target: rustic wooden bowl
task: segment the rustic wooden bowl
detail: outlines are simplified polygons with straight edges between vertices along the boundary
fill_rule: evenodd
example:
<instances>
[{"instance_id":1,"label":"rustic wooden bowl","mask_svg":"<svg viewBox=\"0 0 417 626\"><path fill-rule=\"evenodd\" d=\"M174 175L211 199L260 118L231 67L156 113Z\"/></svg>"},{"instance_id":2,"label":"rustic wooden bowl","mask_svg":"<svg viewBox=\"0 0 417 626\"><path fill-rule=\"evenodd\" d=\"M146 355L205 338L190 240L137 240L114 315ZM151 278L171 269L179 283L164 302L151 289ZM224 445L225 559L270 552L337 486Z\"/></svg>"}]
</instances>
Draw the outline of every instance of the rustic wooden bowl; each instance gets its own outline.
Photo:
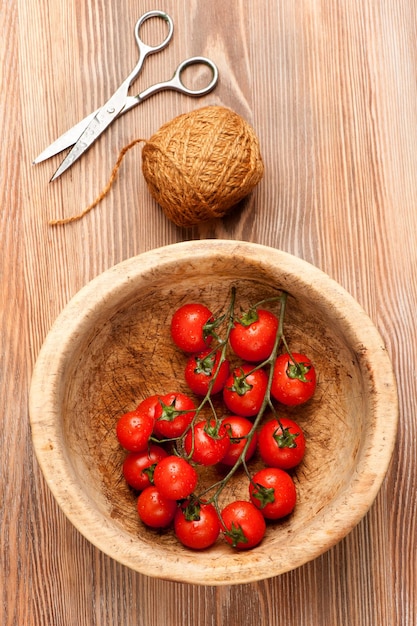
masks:
<instances>
[{"instance_id":1,"label":"rustic wooden bowl","mask_svg":"<svg viewBox=\"0 0 417 626\"><path fill-rule=\"evenodd\" d=\"M278 575L314 559L345 537L369 510L387 470L395 441L397 421L397 392L391 364L378 332L360 306L340 286L315 267L288 254L261 245L232 241L207 240L179 243L139 255L108 270L84 287L62 312L45 341L34 370L30 396L30 412L34 446L43 474L60 507L78 530L99 549L130 568L149 576L198 584L217 585L249 582ZM137 518L135 496L122 479L121 467L125 454L115 438L115 423L122 413L135 407L145 395L186 389L180 373L185 357L174 348L168 332L172 311L186 301L203 301L216 310L228 300L231 284L236 285L238 303L254 303L283 289L289 292L286 335L293 349L309 353L318 370L318 387L314 398L302 408L284 411L296 418L307 434L306 458L294 473L299 500L292 516L279 523L268 524L267 536L254 550L235 552L221 539L210 549L199 553L182 547L170 531L155 531L145 528ZM247 481L240 473L225 496L247 498Z\"/></svg>"}]
</instances>

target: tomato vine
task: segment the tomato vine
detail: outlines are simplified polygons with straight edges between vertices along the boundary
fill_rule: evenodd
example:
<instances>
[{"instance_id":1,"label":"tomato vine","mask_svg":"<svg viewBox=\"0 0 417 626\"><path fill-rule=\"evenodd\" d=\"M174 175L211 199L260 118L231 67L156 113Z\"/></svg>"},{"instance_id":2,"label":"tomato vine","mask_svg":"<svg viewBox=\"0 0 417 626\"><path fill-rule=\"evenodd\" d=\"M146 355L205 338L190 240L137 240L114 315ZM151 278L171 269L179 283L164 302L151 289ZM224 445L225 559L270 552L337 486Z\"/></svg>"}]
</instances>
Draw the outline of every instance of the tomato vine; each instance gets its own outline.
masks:
<instances>
[{"instance_id":1,"label":"tomato vine","mask_svg":"<svg viewBox=\"0 0 417 626\"><path fill-rule=\"evenodd\" d=\"M216 530L211 509L215 510L218 520L218 530L232 546L243 549L251 547L261 540L262 523L257 524L257 541L251 539L248 521L252 506L252 517L259 520L258 512L272 519L290 512L295 504L295 487L291 478L285 471L302 461L306 439L296 423L280 416L275 404L277 400L292 406L303 403L312 397L316 382L314 366L306 356L290 351L284 331L288 293L281 290L278 295L259 301L238 317L236 313L236 288L232 286L227 311L215 317L204 304L186 305L174 312L171 328L173 341L182 350L191 350L186 369L185 378L194 394L202 396L198 403L180 393L152 397L148 404L154 412L155 426L152 434L141 438L136 435L136 440L147 439L147 446L171 444L170 459L163 459L144 470L151 484L156 473L156 485L166 499L171 490L164 485L173 478L164 474L164 467L176 465L173 460L176 456L183 466L185 462L194 471L193 466L219 464L232 444L236 444L231 427L222 423L225 418L218 416L213 396L221 392L226 406L230 411L232 405L229 396L247 401L257 383L261 392L250 407L243 407L234 414L250 417L252 426L243 435L245 442L221 479L199 490L197 483L190 493L189 485L193 485L194 476L188 475L188 485L181 485L181 476L175 476L176 488L173 493L185 494L178 501L178 520L174 527L180 529L181 536L187 533L188 524L199 525L198 532L202 534L204 525L199 513L204 510L204 519L210 519L210 537L215 539ZM249 482L249 500L235 503L222 509L222 495L226 487L241 467ZM248 463L259 432L258 442L261 459L268 459L266 471L258 472L260 483L253 478ZM287 488L292 489L291 506L284 507L278 502L275 490L281 479L281 472L286 475ZM230 370L229 353L232 333L234 338L232 351L244 361ZM279 305L278 317L262 308L273 303ZM262 342L262 323L266 325L268 337L267 348ZM284 396L282 389L296 385L296 391L290 396ZM299 447L295 461L287 458L290 450ZM262 426L262 422L269 412L274 419ZM179 538L187 547L192 539L188 536ZM199 546L207 547L208 538L200 538ZM119 442L129 450L126 437ZM281 461L281 449L285 450L286 458ZM149 519L149 511L145 511L144 519ZM244 360L244 355L250 355L251 361ZM141 416L140 408L144 401L136 409ZM261 375L262 381L253 382Z\"/></svg>"}]
</instances>

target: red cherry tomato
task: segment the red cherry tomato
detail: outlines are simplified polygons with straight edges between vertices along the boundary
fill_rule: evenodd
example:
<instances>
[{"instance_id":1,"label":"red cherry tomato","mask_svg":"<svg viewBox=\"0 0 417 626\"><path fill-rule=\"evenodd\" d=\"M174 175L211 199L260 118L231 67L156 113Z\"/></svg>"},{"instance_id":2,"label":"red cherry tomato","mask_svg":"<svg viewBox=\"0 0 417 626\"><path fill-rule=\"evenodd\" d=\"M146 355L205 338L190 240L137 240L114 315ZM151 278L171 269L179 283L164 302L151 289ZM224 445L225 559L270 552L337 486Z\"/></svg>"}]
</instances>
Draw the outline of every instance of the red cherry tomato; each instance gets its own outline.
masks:
<instances>
[{"instance_id":1,"label":"red cherry tomato","mask_svg":"<svg viewBox=\"0 0 417 626\"><path fill-rule=\"evenodd\" d=\"M155 414L156 410L159 405L159 400L160 396L155 394L147 397L139 403L139 404L135 410L144 413L155 419Z\"/></svg>"},{"instance_id":2,"label":"red cherry tomato","mask_svg":"<svg viewBox=\"0 0 417 626\"><path fill-rule=\"evenodd\" d=\"M194 425L193 429L186 434L184 441L184 448L187 455L191 455L191 460L197 463L207 466L214 465L222 460L230 446L230 440L226 429L221 423L212 419L208 421L201 421Z\"/></svg>"},{"instance_id":3,"label":"red cherry tomato","mask_svg":"<svg viewBox=\"0 0 417 626\"><path fill-rule=\"evenodd\" d=\"M148 526L155 528L165 528L170 525L174 518L177 508L177 504L175 500L165 498L155 486L149 486L142 491L138 497L137 508L140 519Z\"/></svg>"},{"instance_id":4,"label":"red cherry tomato","mask_svg":"<svg viewBox=\"0 0 417 626\"><path fill-rule=\"evenodd\" d=\"M261 457L264 463L269 466L284 469L290 469L296 467L302 460L304 456L306 446L305 437L302 430L298 424L292 420L284 417L279 420L273 419L265 423L260 430L258 436L258 446Z\"/></svg>"},{"instance_id":5,"label":"red cherry tomato","mask_svg":"<svg viewBox=\"0 0 417 626\"><path fill-rule=\"evenodd\" d=\"M171 322L171 335L175 345L185 352L201 352L211 344L212 337L209 333L209 328L205 325L213 320L213 316L211 312L205 305L198 303L190 303L182 306L174 312Z\"/></svg>"},{"instance_id":6,"label":"red cherry tomato","mask_svg":"<svg viewBox=\"0 0 417 626\"><path fill-rule=\"evenodd\" d=\"M180 500L186 498L191 495L197 485L198 479L198 475L195 469L184 458L174 455L170 455L157 463L154 472L154 483L162 495L166 498L174 500Z\"/></svg>"},{"instance_id":7,"label":"red cherry tomato","mask_svg":"<svg viewBox=\"0 0 417 626\"><path fill-rule=\"evenodd\" d=\"M141 451L146 449L154 426L154 420L148 415L135 410L122 415L119 419L116 426L116 434L119 442L122 447L129 451Z\"/></svg>"},{"instance_id":8,"label":"red cherry tomato","mask_svg":"<svg viewBox=\"0 0 417 626\"><path fill-rule=\"evenodd\" d=\"M251 430L253 425L249 419L241 416L230 416L223 419L222 422L229 436L230 442L230 446L225 456L221 459L221 463L228 466L233 466L240 456L247 442L247 436ZM245 460L247 461L251 459L256 449L257 443L257 434L255 431L248 447L245 456Z\"/></svg>"},{"instance_id":9,"label":"red cherry tomato","mask_svg":"<svg viewBox=\"0 0 417 626\"><path fill-rule=\"evenodd\" d=\"M150 444L147 449L141 452L129 452L124 461L122 468L123 474L126 481L133 489L140 491L151 485L153 481L153 470L156 463L169 454L161 446Z\"/></svg>"},{"instance_id":10,"label":"red cherry tomato","mask_svg":"<svg viewBox=\"0 0 417 626\"><path fill-rule=\"evenodd\" d=\"M293 353L292 355L294 362L288 354L283 354L277 357L275 364L271 388L271 395L279 402L287 406L296 406L307 402L314 394L316 387L316 374L315 369L309 358L303 354Z\"/></svg>"},{"instance_id":11,"label":"red cherry tomato","mask_svg":"<svg viewBox=\"0 0 417 626\"><path fill-rule=\"evenodd\" d=\"M221 513L221 517L224 525L224 536L226 541L234 547L238 549L249 549L259 544L265 535L266 529L265 518L259 510L254 504L248 501L233 501L224 508Z\"/></svg>"},{"instance_id":12,"label":"red cherry tomato","mask_svg":"<svg viewBox=\"0 0 417 626\"><path fill-rule=\"evenodd\" d=\"M285 471L281 469L268 467L260 470L253 475L249 488L249 492L251 501L261 512L266 519L276 520L288 516L293 510L296 503L296 490L294 482L291 476Z\"/></svg>"},{"instance_id":13,"label":"red cherry tomato","mask_svg":"<svg viewBox=\"0 0 417 626\"><path fill-rule=\"evenodd\" d=\"M260 362L266 360L270 355L274 346L279 324L277 317L269 311L262 309L251 309L236 322L230 334L230 344L235 354L244 360L250 362Z\"/></svg>"},{"instance_id":14,"label":"red cherry tomato","mask_svg":"<svg viewBox=\"0 0 417 626\"><path fill-rule=\"evenodd\" d=\"M268 382L268 378L264 370L260 369L253 371L253 366L249 364L244 364L235 368L227 380L223 392L223 399L228 409L233 413L242 416L248 417L255 416L259 411L263 402L267 388Z\"/></svg>"},{"instance_id":15,"label":"red cherry tomato","mask_svg":"<svg viewBox=\"0 0 417 626\"><path fill-rule=\"evenodd\" d=\"M185 502L177 511L174 520L174 530L177 537L182 544L190 548L198 550L207 548L215 543L220 533L220 521L215 508L212 504L196 503Z\"/></svg>"},{"instance_id":16,"label":"red cherry tomato","mask_svg":"<svg viewBox=\"0 0 417 626\"><path fill-rule=\"evenodd\" d=\"M204 396L208 393L209 387L213 379L215 379L210 390L211 395L218 393L222 390L229 375L229 360L224 360L220 365L221 351L214 352L207 350L196 355L192 355L188 360L185 369L185 379L191 390L197 395Z\"/></svg>"},{"instance_id":17,"label":"red cherry tomato","mask_svg":"<svg viewBox=\"0 0 417 626\"><path fill-rule=\"evenodd\" d=\"M162 396L161 395L159 404L156 408L155 412L154 433L157 437L169 439L179 437L182 435L190 424L195 414L195 404L191 397L181 393L173 392Z\"/></svg>"}]
</instances>

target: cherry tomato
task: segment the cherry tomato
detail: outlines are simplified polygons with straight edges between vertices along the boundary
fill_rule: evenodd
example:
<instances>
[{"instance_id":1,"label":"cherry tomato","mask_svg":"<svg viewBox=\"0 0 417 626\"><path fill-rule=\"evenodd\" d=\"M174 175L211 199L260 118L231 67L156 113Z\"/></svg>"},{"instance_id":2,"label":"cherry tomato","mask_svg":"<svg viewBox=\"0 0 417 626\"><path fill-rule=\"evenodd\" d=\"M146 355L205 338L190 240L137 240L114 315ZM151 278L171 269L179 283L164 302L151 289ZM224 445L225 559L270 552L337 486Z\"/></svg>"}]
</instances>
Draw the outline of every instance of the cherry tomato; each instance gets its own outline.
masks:
<instances>
[{"instance_id":1,"label":"cherry tomato","mask_svg":"<svg viewBox=\"0 0 417 626\"><path fill-rule=\"evenodd\" d=\"M184 448L187 455L191 455L191 460L197 463L207 466L214 465L223 459L230 446L230 440L226 429L221 423L213 419L198 422L194 426L186 435L184 441Z\"/></svg>"},{"instance_id":2,"label":"cherry tomato","mask_svg":"<svg viewBox=\"0 0 417 626\"><path fill-rule=\"evenodd\" d=\"M153 471L155 464L168 455L165 449L160 446L151 443L146 450L139 452L129 452L124 461L122 468L123 474L126 481L131 487L139 491L144 489L153 483Z\"/></svg>"},{"instance_id":3,"label":"cherry tomato","mask_svg":"<svg viewBox=\"0 0 417 626\"><path fill-rule=\"evenodd\" d=\"M230 416L223 419L222 423L226 429L230 440L230 446L228 450L221 460L221 463L228 466L233 466L240 456L247 442L247 436L251 430L253 425L249 419L241 416ZM245 456L245 460L247 461L251 459L256 449L257 443L257 433L254 432L250 443L248 446Z\"/></svg>"},{"instance_id":4,"label":"cherry tomato","mask_svg":"<svg viewBox=\"0 0 417 626\"><path fill-rule=\"evenodd\" d=\"M205 327L207 323L213 321L213 316L211 312L205 305L198 303L190 303L182 306L174 312L171 322L171 336L176 346L185 352L198 352L202 351L210 345L212 337L209 333L209 326Z\"/></svg>"},{"instance_id":5,"label":"cherry tomato","mask_svg":"<svg viewBox=\"0 0 417 626\"><path fill-rule=\"evenodd\" d=\"M227 542L237 549L249 549L259 544L265 535L266 527L265 518L256 506L252 502L240 500L242 501L234 501L227 505L221 512L221 516L224 526L224 536Z\"/></svg>"},{"instance_id":6,"label":"cherry tomato","mask_svg":"<svg viewBox=\"0 0 417 626\"><path fill-rule=\"evenodd\" d=\"M184 458L174 455L170 455L157 463L154 472L154 483L162 495L166 498L174 500L178 500L186 498L192 493L197 485L198 475L195 469Z\"/></svg>"},{"instance_id":7,"label":"cherry tomato","mask_svg":"<svg viewBox=\"0 0 417 626\"><path fill-rule=\"evenodd\" d=\"M258 446L261 457L264 463L269 466L284 469L290 469L297 466L302 460L304 456L306 446L305 437L302 430L299 425L292 420L284 417L279 420L273 419L265 423L260 430L258 436Z\"/></svg>"},{"instance_id":8,"label":"cherry tomato","mask_svg":"<svg viewBox=\"0 0 417 626\"><path fill-rule=\"evenodd\" d=\"M241 416L250 417L256 415L259 411L263 402L267 388L268 382L268 378L264 370L260 369L253 371L253 366L249 364L245 364L236 367L226 381L223 391L223 399L228 409L233 413Z\"/></svg>"},{"instance_id":9,"label":"cherry tomato","mask_svg":"<svg viewBox=\"0 0 417 626\"><path fill-rule=\"evenodd\" d=\"M185 502L177 511L174 520L174 530L177 537L182 544L190 548L198 550L207 548L215 543L220 533L220 521L215 508L212 504L207 504L195 502Z\"/></svg>"},{"instance_id":10,"label":"cherry tomato","mask_svg":"<svg viewBox=\"0 0 417 626\"><path fill-rule=\"evenodd\" d=\"M292 354L295 363L286 352L277 358L275 363L271 388L271 395L279 402L287 406L296 406L307 402L314 394L316 387L316 374L315 369L308 357L302 354L296 353Z\"/></svg>"},{"instance_id":11,"label":"cherry tomato","mask_svg":"<svg viewBox=\"0 0 417 626\"><path fill-rule=\"evenodd\" d=\"M124 414L119 419L116 426L116 433L118 440L122 447L129 451L141 451L146 449L154 426L154 420L147 414L135 410Z\"/></svg>"},{"instance_id":12,"label":"cherry tomato","mask_svg":"<svg viewBox=\"0 0 417 626\"><path fill-rule=\"evenodd\" d=\"M192 356L188 359L185 369L185 380L190 388L196 395L205 396L208 392L212 380L215 379L210 390L211 395L218 393L222 390L229 375L229 362L226 358L220 365L221 351L214 352L207 350Z\"/></svg>"},{"instance_id":13,"label":"cherry tomato","mask_svg":"<svg viewBox=\"0 0 417 626\"><path fill-rule=\"evenodd\" d=\"M155 411L154 434L160 438L173 438L180 437L190 424L195 414L195 402L188 396L178 392L173 392L160 397L160 402Z\"/></svg>"},{"instance_id":14,"label":"cherry tomato","mask_svg":"<svg viewBox=\"0 0 417 626\"><path fill-rule=\"evenodd\" d=\"M147 397L139 403L139 404L135 410L144 413L155 419L155 413L157 408L159 404L159 400L160 396L155 394Z\"/></svg>"},{"instance_id":15,"label":"cherry tomato","mask_svg":"<svg viewBox=\"0 0 417 626\"><path fill-rule=\"evenodd\" d=\"M279 323L277 318L272 312L262 309L250 309L247 313L242 316L238 322L236 322L230 334L230 344L236 355L248 362L258 362L266 360L270 355L273 349L278 329Z\"/></svg>"},{"instance_id":16,"label":"cherry tomato","mask_svg":"<svg viewBox=\"0 0 417 626\"><path fill-rule=\"evenodd\" d=\"M149 486L140 493L137 503L137 508L140 519L148 526L155 528L165 528L170 525L174 518L177 508L177 501L165 498L155 486Z\"/></svg>"},{"instance_id":17,"label":"cherry tomato","mask_svg":"<svg viewBox=\"0 0 417 626\"><path fill-rule=\"evenodd\" d=\"M249 492L251 501L261 512L265 518L273 520L279 519L288 516L293 510L296 503L296 490L294 482L291 476L285 471L281 469L268 467L260 470L253 475L249 488Z\"/></svg>"}]
</instances>

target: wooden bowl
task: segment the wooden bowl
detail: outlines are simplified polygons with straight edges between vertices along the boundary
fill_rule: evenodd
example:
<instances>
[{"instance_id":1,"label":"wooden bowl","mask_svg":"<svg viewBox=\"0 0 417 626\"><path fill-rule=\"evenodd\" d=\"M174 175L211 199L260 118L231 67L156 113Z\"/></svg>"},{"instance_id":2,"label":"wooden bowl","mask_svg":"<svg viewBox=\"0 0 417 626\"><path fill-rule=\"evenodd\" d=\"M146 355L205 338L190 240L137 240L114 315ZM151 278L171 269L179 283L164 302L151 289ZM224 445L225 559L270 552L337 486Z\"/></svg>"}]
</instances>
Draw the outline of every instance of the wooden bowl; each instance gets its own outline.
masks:
<instances>
[{"instance_id":1,"label":"wooden bowl","mask_svg":"<svg viewBox=\"0 0 417 626\"><path fill-rule=\"evenodd\" d=\"M244 583L279 575L316 558L346 536L368 511L384 479L395 442L398 410L395 380L389 358L377 330L363 310L345 290L314 266L281 251L256 244L235 241L207 240L180 243L147 252L117 265L90 282L69 302L46 338L34 370L30 396L30 412L34 446L43 474L60 507L78 530L100 550L134 570L153 577L198 584L216 585ZM258 547L247 551L235 552L222 538L208 551L191 551L178 543L171 530L155 531L143 526L136 513L136 496L123 480L121 468L125 453L116 440L115 425L121 413L132 409L148 394L187 390L181 376L185 358L172 344L168 327L173 310L187 301L202 301L216 311L228 301L231 285L236 285L238 304L254 303L283 289L290 293L285 333L293 351L307 351L318 371L318 386L314 398L302 407L281 412L298 420L308 439L305 459L294 473L299 498L293 515L280 522L268 524L266 537ZM247 498L248 483L244 475L238 474L224 498Z\"/></svg>"}]
</instances>

